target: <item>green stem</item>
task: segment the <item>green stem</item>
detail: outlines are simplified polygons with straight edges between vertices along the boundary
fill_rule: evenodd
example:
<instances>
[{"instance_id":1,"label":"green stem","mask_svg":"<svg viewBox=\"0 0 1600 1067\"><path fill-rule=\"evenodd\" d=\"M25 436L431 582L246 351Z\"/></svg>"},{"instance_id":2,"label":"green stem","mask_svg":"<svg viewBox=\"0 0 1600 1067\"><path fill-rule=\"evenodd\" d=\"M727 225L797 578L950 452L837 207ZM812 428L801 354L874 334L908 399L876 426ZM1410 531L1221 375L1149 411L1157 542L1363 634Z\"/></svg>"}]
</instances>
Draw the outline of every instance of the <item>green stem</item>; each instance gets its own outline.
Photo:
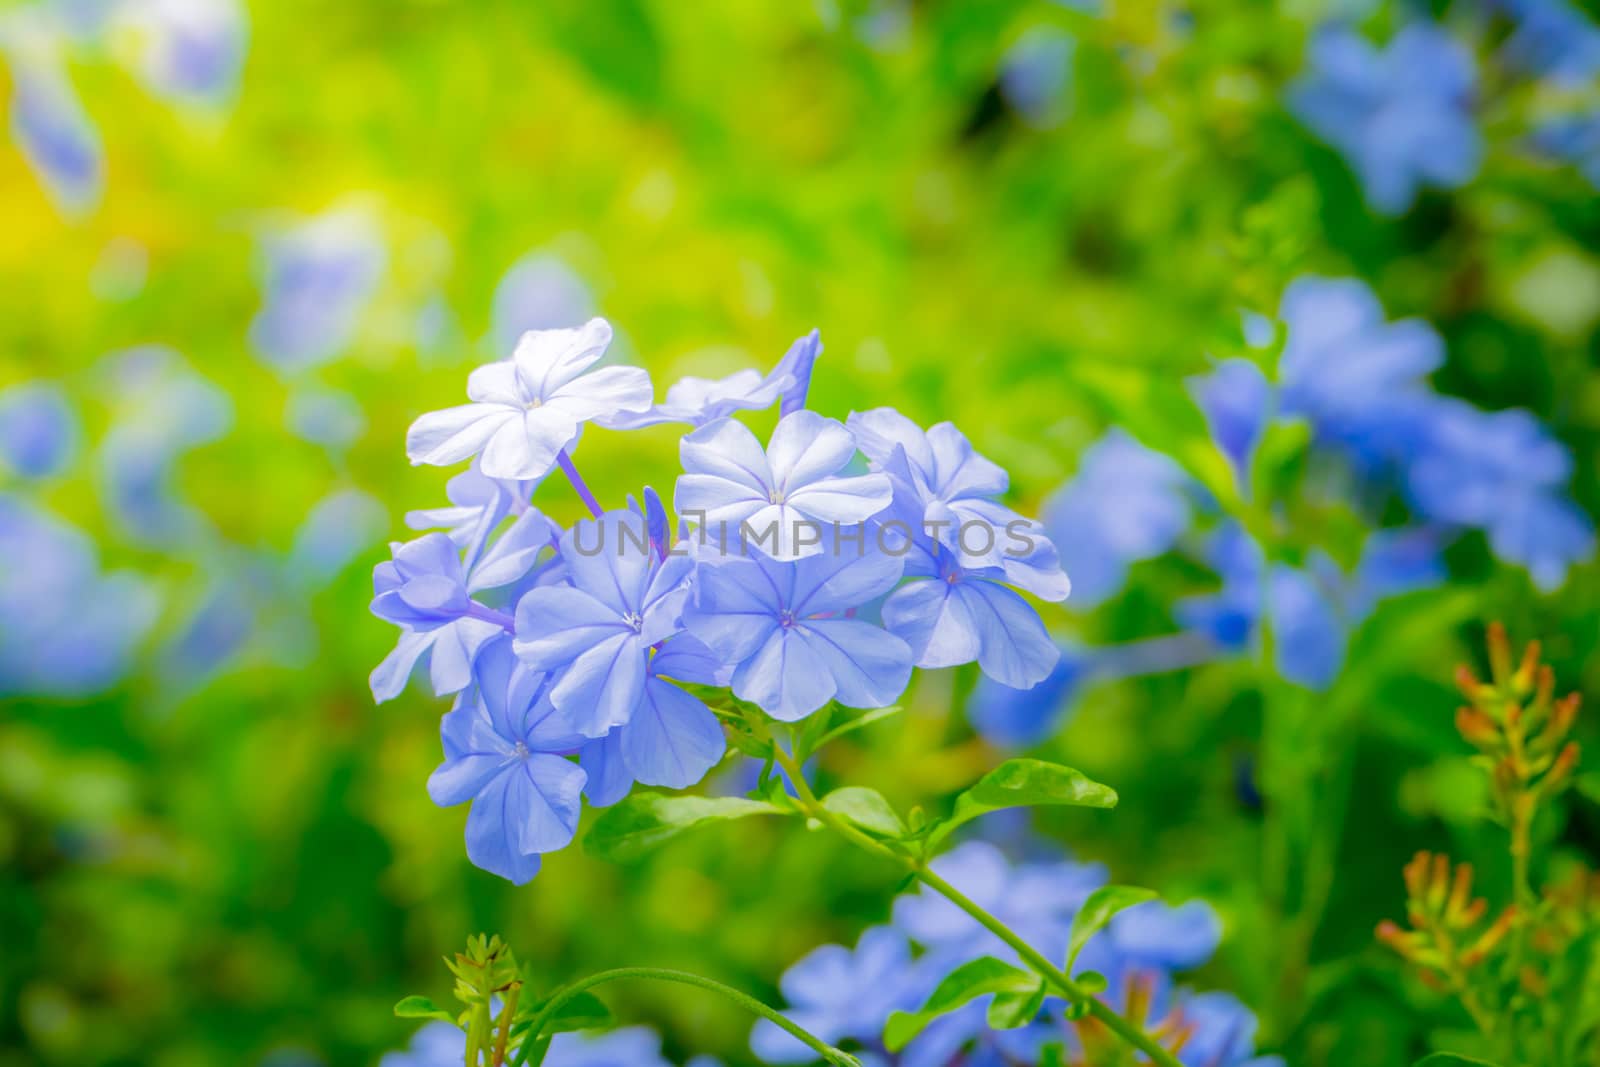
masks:
<instances>
[{"instance_id":1,"label":"green stem","mask_svg":"<svg viewBox=\"0 0 1600 1067\"><path fill-rule=\"evenodd\" d=\"M775 759L789 777L805 814L832 829L865 850L893 860L906 867L920 881L944 897L1013 949L1036 973L1072 1003L1086 1006L1088 1013L1108 1029L1161 1067L1182 1067L1180 1062L1136 1024L1125 1019L1096 998L1082 990L1068 975L996 917L967 897L916 857L902 849L873 838L823 807L805 779L802 770L782 747L769 737Z\"/></svg>"},{"instance_id":2,"label":"green stem","mask_svg":"<svg viewBox=\"0 0 1600 1067\"><path fill-rule=\"evenodd\" d=\"M563 1004L578 994L594 987L619 980L640 979L684 984L719 994L751 1012L775 1024L819 1054L826 1062L844 1067L861 1067L857 1058L824 1042L765 1003L739 990L703 976L668 969L645 967L626 967L599 972L565 986L552 995L534 1018L524 1038L517 1065L523 1065L543 1030Z\"/></svg>"}]
</instances>

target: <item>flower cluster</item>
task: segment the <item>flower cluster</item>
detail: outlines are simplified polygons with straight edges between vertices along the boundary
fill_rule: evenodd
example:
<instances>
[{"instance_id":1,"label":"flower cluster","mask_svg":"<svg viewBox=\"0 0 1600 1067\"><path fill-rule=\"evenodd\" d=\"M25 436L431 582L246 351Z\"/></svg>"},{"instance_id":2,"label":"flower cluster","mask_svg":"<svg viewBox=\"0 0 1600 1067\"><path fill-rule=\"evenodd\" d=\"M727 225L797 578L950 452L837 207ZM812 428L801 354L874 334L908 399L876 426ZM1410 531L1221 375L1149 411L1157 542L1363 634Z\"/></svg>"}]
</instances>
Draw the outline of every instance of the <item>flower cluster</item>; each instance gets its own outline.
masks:
<instances>
[{"instance_id":1,"label":"flower cluster","mask_svg":"<svg viewBox=\"0 0 1600 1067\"><path fill-rule=\"evenodd\" d=\"M985 674L1013 688L1032 687L1050 675L1059 653L1024 593L1060 601L1070 586L1043 527L1001 503L1009 480L950 423L923 429L890 408L859 412L840 423L804 407L819 342L815 332L798 340L770 372L679 381L658 404L643 369L599 365L611 339L611 326L596 318L579 328L527 331L509 359L479 367L467 379L468 404L421 416L407 434L413 463L472 465L449 482L450 507L409 515L413 527L436 530L402 545L375 571L374 613L402 628L399 645L371 676L376 699L394 698L424 657L437 695L459 694L442 727L446 758L429 785L441 806L471 801L466 850L475 864L520 883L534 876L542 854L566 846L576 830L581 795L597 806L615 803L637 783L681 789L700 781L725 753L713 692L725 689L780 721L796 722L831 704L873 709L894 703L914 670L977 662ZM625 429L670 422L688 424L673 496L678 522L648 486L624 508L604 509L578 473L572 455L586 427ZM559 467L593 516L561 530L531 503L532 493ZM781 415L765 443L733 415L775 405Z\"/></svg>"},{"instance_id":2,"label":"flower cluster","mask_svg":"<svg viewBox=\"0 0 1600 1067\"><path fill-rule=\"evenodd\" d=\"M897 899L891 923L865 930L854 948L826 945L805 956L784 975L781 985L792 1019L830 1043L856 1042L863 1062L879 1067L943 1067L959 1063L1107 1063L1111 1039L1091 1020L1063 1021L1063 1005L1050 997L1011 1027L995 1027L995 994L984 995L934 1020L893 1053L882 1037L896 1012L911 1013L924 1005L948 973L983 957L1015 961L1010 949L944 898L923 889ZM1175 907L1151 900L1119 912L1081 948L1073 974L1104 976L1108 1001L1166 1041L1183 1063L1200 1067L1269 1067L1282 1061L1254 1056L1256 1021L1251 1011L1229 993L1200 993L1175 985L1175 974L1205 964L1221 941L1221 921L1205 902L1194 901ZM1107 878L1103 866L1069 861L1033 862L1012 866L997 847L971 840L933 862L936 872L1051 958L1066 958L1075 915ZM810 1062L815 1054L770 1023L761 1022L752 1034L752 1047L759 1057L771 1063ZM1065 1060L1048 1058L1050 1045L1065 1054Z\"/></svg>"},{"instance_id":3,"label":"flower cluster","mask_svg":"<svg viewBox=\"0 0 1600 1067\"><path fill-rule=\"evenodd\" d=\"M1188 384L1217 450L1228 462L1242 507L1274 507L1263 528L1249 529L1223 515L1217 497L1174 461L1115 429L1085 452L1077 475L1044 504L1044 527L1061 543L1077 601L1094 605L1121 592L1133 564L1187 549L1219 577L1218 590L1181 599L1173 607L1183 632L1106 648L1065 648L1049 682L1020 693L987 680L970 704L974 724L999 744L1027 744L1042 738L1086 682L1161 673L1254 648L1265 616L1276 631L1274 668L1290 682L1313 689L1331 686L1344 664L1348 636L1387 598L1444 582L1443 549L1467 532L1479 531L1496 557L1524 568L1543 591L1559 588L1571 567L1594 556L1593 524L1567 493L1573 465L1569 451L1531 413L1521 410L1487 411L1436 391L1426 377L1444 363L1444 343L1432 326L1418 319L1388 321L1375 295L1361 281L1307 277L1293 283L1283 297L1278 324L1262 318L1247 322L1246 337L1264 358L1281 330L1283 341L1272 379L1254 358L1232 357ZM1261 533L1285 539L1296 514L1332 506L1349 509L1372 525L1345 566L1317 547L1298 562L1270 558ZM1256 500L1263 442L1273 430L1296 424L1309 428L1311 439L1302 501ZM1388 526L1398 505L1409 513L1409 522ZM1207 518L1214 520L1199 538L1194 528Z\"/></svg>"}]
</instances>

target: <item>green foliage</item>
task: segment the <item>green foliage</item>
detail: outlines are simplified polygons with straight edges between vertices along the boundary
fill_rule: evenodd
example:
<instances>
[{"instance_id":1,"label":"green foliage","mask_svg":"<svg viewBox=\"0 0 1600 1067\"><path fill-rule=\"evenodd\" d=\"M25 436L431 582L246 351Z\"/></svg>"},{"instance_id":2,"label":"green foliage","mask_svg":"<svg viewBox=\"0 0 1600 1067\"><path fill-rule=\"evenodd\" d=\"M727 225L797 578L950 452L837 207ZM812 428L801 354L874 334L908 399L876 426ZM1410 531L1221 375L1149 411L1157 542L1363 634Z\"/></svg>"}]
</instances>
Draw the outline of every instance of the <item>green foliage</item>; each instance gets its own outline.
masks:
<instances>
[{"instance_id":1,"label":"green foliage","mask_svg":"<svg viewBox=\"0 0 1600 1067\"><path fill-rule=\"evenodd\" d=\"M1010 759L987 773L974 785L957 796L951 815L928 829L929 843L936 844L960 826L983 815L1008 808L1059 805L1109 809L1117 804L1117 792L1071 768L1034 759Z\"/></svg>"},{"instance_id":2,"label":"green foliage","mask_svg":"<svg viewBox=\"0 0 1600 1067\"><path fill-rule=\"evenodd\" d=\"M992 957L982 957L963 964L947 975L934 990L920 1009L915 1012L897 1012L892 1015L884 1033L884 1045L892 1051L899 1051L939 1016L946 1014L981 996L992 994L1019 994L1030 998L1037 991L1038 981L1036 976Z\"/></svg>"},{"instance_id":3,"label":"green foliage","mask_svg":"<svg viewBox=\"0 0 1600 1067\"><path fill-rule=\"evenodd\" d=\"M1066 963L1069 971L1082 949L1093 936L1107 925L1116 913L1134 905L1155 899L1157 894L1151 890L1127 886L1109 885L1098 888L1090 894L1079 911L1074 916L1069 938Z\"/></svg>"},{"instance_id":4,"label":"green foliage","mask_svg":"<svg viewBox=\"0 0 1600 1067\"><path fill-rule=\"evenodd\" d=\"M636 859L688 830L711 823L759 815L784 814L781 808L769 802L737 797L712 798L689 795L672 795L643 791L635 793L607 810L593 823L584 840L584 848L595 856L618 862Z\"/></svg>"}]
</instances>

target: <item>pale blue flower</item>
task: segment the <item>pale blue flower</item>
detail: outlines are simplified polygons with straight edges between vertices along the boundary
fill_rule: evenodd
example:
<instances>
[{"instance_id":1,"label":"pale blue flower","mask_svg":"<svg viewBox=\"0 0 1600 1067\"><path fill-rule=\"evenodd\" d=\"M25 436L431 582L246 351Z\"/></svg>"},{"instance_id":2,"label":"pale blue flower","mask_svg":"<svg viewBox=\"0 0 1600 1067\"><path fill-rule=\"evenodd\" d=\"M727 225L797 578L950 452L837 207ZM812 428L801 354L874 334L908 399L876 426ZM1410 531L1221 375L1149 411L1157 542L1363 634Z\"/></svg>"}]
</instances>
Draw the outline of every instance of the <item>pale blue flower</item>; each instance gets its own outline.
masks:
<instances>
[{"instance_id":1,"label":"pale blue flower","mask_svg":"<svg viewBox=\"0 0 1600 1067\"><path fill-rule=\"evenodd\" d=\"M1007 747L1023 747L1037 743L1054 734L1073 706L1094 669L1093 654L1082 650L1061 646L1059 660L1044 680L1030 688L1020 689L1004 685L987 677L981 678L967 702L967 714L975 729L990 743Z\"/></svg>"},{"instance_id":2,"label":"pale blue flower","mask_svg":"<svg viewBox=\"0 0 1600 1067\"><path fill-rule=\"evenodd\" d=\"M1534 131L1533 144L1538 150L1553 158L1573 163L1591 184L1600 190L1600 109L1585 113L1562 116L1543 123Z\"/></svg>"},{"instance_id":3,"label":"pale blue flower","mask_svg":"<svg viewBox=\"0 0 1600 1067\"><path fill-rule=\"evenodd\" d=\"M905 935L893 927L882 926L866 929L853 950L837 944L818 947L791 966L782 977L780 985L790 1020L835 1047L847 1039L870 1045L876 1041L892 1011L914 1010L925 991L913 980L910 947ZM767 1063L813 1063L817 1054L774 1024L763 1020L756 1025L751 1036L751 1049Z\"/></svg>"},{"instance_id":4,"label":"pale blue flower","mask_svg":"<svg viewBox=\"0 0 1600 1067\"><path fill-rule=\"evenodd\" d=\"M387 251L378 225L366 212L353 208L331 211L266 237L262 249L263 303L250 325L250 340L255 349L272 365L285 372L301 371L329 361L350 345L362 317L377 290L387 265Z\"/></svg>"},{"instance_id":5,"label":"pale blue flower","mask_svg":"<svg viewBox=\"0 0 1600 1067\"><path fill-rule=\"evenodd\" d=\"M1197 993L1185 991L1177 998L1175 1010L1179 1023L1189 1034L1177 1057L1187 1067L1285 1067L1280 1057L1255 1057L1254 1052L1258 1023L1254 1014L1232 994L1217 991Z\"/></svg>"},{"instance_id":6,"label":"pale blue flower","mask_svg":"<svg viewBox=\"0 0 1600 1067\"><path fill-rule=\"evenodd\" d=\"M1471 54L1444 31L1420 22L1402 28L1384 51L1379 51L1356 32L1341 26L1324 29L1313 38L1309 53L1310 70L1290 89L1290 107L1316 134L1339 150L1360 178L1371 206L1386 214L1399 214L1410 207L1422 185L1451 189L1464 184L1478 172L1483 146L1472 111L1477 77Z\"/></svg>"},{"instance_id":7,"label":"pale blue flower","mask_svg":"<svg viewBox=\"0 0 1600 1067\"><path fill-rule=\"evenodd\" d=\"M477 558L490 536L505 518L515 510L526 509L528 500L538 483L500 480L485 477L476 462L469 469L452 477L446 485L446 494L451 506L407 512L405 517L406 525L415 530L444 529L453 541L464 550L469 563Z\"/></svg>"},{"instance_id":8,"label":"pale blue flower","mask_svg":"<svg viewBox=\"0 0 1600 1067\"><path fill-rule=\"evenodd\" d=\"M290 394L285 413L285 423L292 433L333 453L344 453L366 433L367 419L357 399L349 393L323 388L304 388Z\"/></svg>"},{"instance_id":9,"label":"pale blue flower","mask_svg":"<svg viewBox=\"0 0 1600 1067\"><path fill-rule=\"evenodd\" d=\"M1551 591L1562 584L1570 567L1593 557L1595 545L1594 525L1587 515L1564 494L1572 472L1571 454L1532 414L1518 409L1487 413L1461 401L1440 398L1432 407L1420 445L1406 463L1405 484L1409 500L1422 516L1438 524L1483 528L1497 557L1526 567L1539 587Z\"/></svg>"},{"instance_id":10,"label":"pale blue flower","mask_svg":"<svg viewBox=\"0 0 1600 1067\"><path fill-rule=\"evenodd\" d=\"M60 473L72 462L77 450L81 432L76 414L65 392L54 383L30 382L0 390L0 466L26 478L46 478Z\"/></svg>"},{"instance_id":11,"label":"pale blue flower","mask_svg":"<svg viewBox=\"0 0 1600 1067\"><path fill-rule=\"evenodd\" d=\"M759 554L700 566L696 574L694 598L685 615L685 626L733 670L730 684L737 697L756 703L778 720L796 722L833 700L850 707L871 708L893 704L910 681L912 653L904 641L874 624L852 617L854 610L888 592L900 579L904 561L876 549L865 531L861 542L829 541L827 551L786 564Z\"/></svg>"},{"instance_id":12,"label":"pale blue flower","mask_svg":"<svg viewBox=\"0 0 1600 1067\"><path fill-rule=\"evenodd\" d=\"M660 1037L647 1027L636 1026L605 1032L572 1032L555 1034L543 1061L543 1067L672 1067L662 1054ZM458 1026L438 1020L418 1029L407 1051L387 1053L379 1062L379 1067L461 1067L465 1051L465 1034Z\"/></svg>"},{"instance_id":13,"label":"pale blue flower","mask_svg":"<svg viewBox=\"0 0 1600 1067\"><path fill-rule=\"evenodd\" d=\"M652 646L678 633L693 563L686 554L662 559L651 550L648 526L643 516L621 509L578 524L561 538L560 555L566 567L567 583L538 587L524 594L516 607L516 652L531 667L557 675L550 697L556 707L585 737L600 738L630 720L644 699Z\"/></svg>"},{"instance_id":14,"label":"pale blue flower","mask_svg":"<svg viewBox=\"0 0 1600 1067\"><path fill-rule=\"evenodd\" d=\"M1193 512L1187 475L1170 458L1150 450L1120 430L1110 430L1083 454L1075 477L1046 500L1042 510L1045 529L1058 550L1065 572L1071 576L1073 603L1086 609L1102 603L1123 589L1130 565L1166 554L1190 526Z\"/></svg>"},{"instance_id":15,"label":"pale blue flower","mask_svg":"<svg viewBox=\"0 0 1600 1067\"><path fill-rule=\"evenodd\" d=\"M1126 909L1115 916L1107 928L1107 936L1118 955L1139 965L1157 967L1169 970L1185 970L1197 967L1209 960L1220 943L1222 935L1221 921L1212 906L1200 900L1193 900L1175 907L1160 901L1151 901Z\"/></svg>"},{"instance_id":16,"label":"pale blue flower","mask_svg":"<svg viewBox=\"0 0 1600 1067\"><path fill-rule=\"evenodd\" d=\"M1581 87L1600 72L1600 27L1582 10L1567 0L1498 0L1515 21L1515 29L1505 45L1505 56L1511 64L1525 71L1547 77L1559 85Z\"/></svg>"},{"instance_id":17,"label":"pale blue flower","mask_svg":"<svg viewBox=\"0 0 1600 1067\"><path fill-rule=\"evenodd\" d=\"M1005 53L999 78L999 88L1008 103L1029 122L1038 126L1052 126L1060 121L1066 109L1076 47L1076 39L1061 29L1050 26L1037 26L1025 31Z\"/></svg>"},{"instance_id":18,"label":"pale blue flower","mask_svg":"<svg viewBox=\"0 0 1600 1067\"><path fill-rule=\"evenodd\" d=\"M489 477L516 480L539 479L554 469L561 454L575 444L583 424L592 421L605 427L618 413L644 410L652 402L649 375L638 367L608 367L584 373L602 357L612 338L611 326L602 319L593 319L580 328L529 331L518 343L512 358L478 367L469 377L467 392L473 403L426 414L414 421L407 435L407 452L413 464L449 465L479 455L482 472Z\"/></svg>"},{"instance_id":19,"label":"pale blue flower","mask_svg":"<svg viewBox=\"0 0 1600 1067\"><path fill-rule=\"evenodd\" d=\"M477 660L475 690L462 696L440 724L446 759L428 780L429 795L441 808L471 801L466 828L467 855L475 865L520 885L530 881L538 871L541 855L567 846L576 831L586 773L567 756L583 743L549 701L550 677L519 662L513 654L508 637L492 641Z\"/></svg>"},{"instance_id":20,"label":"pale blue flower","mask_svg":"<svg viewBox=\"0 0 1600 1067\"><path fill-rule=\"evenodd\" d=\"M8 27L0 26L0 46L5 46L12 82L10 113L12 135L59 210L68 216L80 216L99 204L105 186L105 159L100 136L81 104L63 66L50 45L22 38L29 32L23 27L16 40L6 40Z\"/></svg>"},{"instance_id":21,"label":"pale blue flower","mask_svg":"<svg viewBox=\"0 0 1600 1067\"><path fill-rule=\"evenodd\" d=\"M387 521L387 510L377 498L360 489L347 488L333 491L313 505L296 532L286 563L291 579L308 588L321 588L344 572L379 536Z\"/></svg>"},{"instance_id":22,"label":"pale blue flower","mask_svg":"<svg viewBox=\"0 0 1600 1067\"><path fill-rule=\"evenodd\" d=\"M488 641L511 628L511 617L478 601L473 594L523 583L546 570L558 530L531 507L467 570L454 543L444 534L431 534L405 545L392 545L396 559L378 565L374 572L374 613L402 627L403 633L394 651L372 672L370 683L375 699L382 702L399 695L418 662L427 655L433 687L437 695L458 692L471 684L473 663Z\"/></svg>"},{"instance_id":23,"label":"pale blue flower","mask_svg":"<svg viewBox=\"0 0 1600 1067\"><path fill-rule=\"evenodd\" d=\"M710 379L688 376L669 386L664 401L639 414L626 413L613 420L616 429L632 429L667 423L686 423L699 426L743 410L764 410L777 402L789 383L789 378L765 376L753 368L747 368L718 379Z\"/></svg>"},{"instance_id":24,"label":"pale blue flower","mask_svg":"<svg viewBox=\"0 0 1600 1067\"><path fill-rule=\"evenodd\" d=\"M682 438L680 453L685 473L676 481L675 510L713 533L749 531L744 541L776 559L791 560L820 553L820 531L840 525L858 525L889 506L892 486L884 474L849 475L842 473L856 454L856 443L849 430L836 421L802 409L781 418L764 451L749 428L727 417L710 423Z\"/></svg>"},{"instance_id":25,"label":"pale blue flower","mask_svg":"<svg viewBox=\"0 0 1600 1067\"><path fill-rule=\"evenodd\" d=\"M1248 359L1234 358L1221 361L1209 374L1190 378L1187 383L1191 394L1205 417L1213 440L1232 466L1241 495L1249 498L1251 471L1254 455L1271 417L1274 403L1273 389L1261 369Z\"/></svg>"},{"instance_id":26,"label":"pale blue flower","mask_svg":"<svg viewBox=\"0 0 1600 1067\"><path fill-rule=\"evenodd\" d=\"M584 791L592 803L603 807L623 798L634 782L682 790L697 783L723 758L727 742L720 722L703 701L675 685L674 681L721 687L727 685L732 671L692 635L680 633L656 646L649 658L642 697L626 724L615 727L603 738L587 742L580 753L581 763L590 777Z\"/></svg>"},{"instance_id":27,"label":"pale blue flower","mask_svg":"<svg viewBox=\"0 0 1600 1067\"><path fill-rule=\"evenodd\" d=\"M243 64L247 34L246 13L238 0L141 0L137 3L120 5L116 15L117 29L138 42L135 71L151 92L177 102L215 107L228 102L236 92Z\"/></svg>"},{"instance_id":28,"label":"pale blue flower","mask_svg":"<svg viewBox=\"0 0 1600 1067\"><path fill-rule=\"evenodd\" d=\"M514 349L520 337L527 332L579 326L593 317L596 311L594 298L588 285L564 260L548 252L533 251L518 259L505 273L497 285L492 299L490 339L497 353Z\"/></svg>"},{"instance_id":29,"label":"pale blue flower","mask_svg":"<svg viewBox=\"0 0 1600 1067\"><path fill-rule=\"evenodd\" d=\"M1417 318L1388 322L1379 301L1367 284L1359 280L1304 277L1289 285L1279 311L1288 332L1279 367L1282 414L1307 418L1319 440L1342 450L1361 468L1370 469L1388 463L1393 456L1413 447L1422 422L1421 413L1434 396L1426 377L1444 364L1444 343L1433 326Z\"/></svg>"},{"instance_id":30,"label":"pale blue flower","mask_svg":"<svg viewBox=\"0 0 1600 1067\"><path fill-rule=\"evenodd\" d=\"M873 470L888 475L895 492L895 518L905 522L916 537L929 536L957 558L962 567L1010 567L1030 540L1041 547L1050 541L1041 524L1025 518L997 501L1009 487L1009 477L1003 469L977 452L960 430L947 421L925 431L896 410L887 407L850 415L847 424L861 451L870 459ZM1030 580L1018 575L1018 584L1026 584L1044 599L1063 600L1071 589L1066 574L1058 568L1047 574L1036 569Z\"/></svg>"},{"instance_id":31,"label":"pale blue flower","mask_svg":"<svg viewBox=\"0 0 1600 1067\"><path fill-rule=\"evenodd\" d=\"M37 694L64 697L84 697L115 684L133 667L135 654L156 619L160 601L155 589L140 577L127 573L102 573L95 546L80 530L17 498L0 493L0 559L26 565L0 566L0 695Z\"/></svg>"}]
</instances>

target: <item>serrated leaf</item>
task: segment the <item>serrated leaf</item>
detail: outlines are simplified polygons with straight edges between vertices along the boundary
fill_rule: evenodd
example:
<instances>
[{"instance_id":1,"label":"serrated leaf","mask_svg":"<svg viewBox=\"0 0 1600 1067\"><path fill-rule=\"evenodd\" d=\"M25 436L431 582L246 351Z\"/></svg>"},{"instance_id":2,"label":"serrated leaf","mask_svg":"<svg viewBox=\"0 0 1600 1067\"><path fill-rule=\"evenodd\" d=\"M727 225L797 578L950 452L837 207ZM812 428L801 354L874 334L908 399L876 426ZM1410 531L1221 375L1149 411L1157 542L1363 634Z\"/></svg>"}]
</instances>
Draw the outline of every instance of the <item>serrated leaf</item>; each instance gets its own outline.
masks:
<instances>
[{"instance_id":1,"label":"serrated leaf","mask_svg":"<svg viewBox=\"0 0 1600 1067\"><path fill-rule=\"evenodd\" d=\"M1038 1017L1043 1004L1045 990L1042 982L1031 992L996 993L987 1010L987 1022L991 1029L1016 1029L1027 1025Z\"/></svg>"},{"instance_id":2,"label":"serrated leaf","mask_svg":"<svg viewBox=\"0 0 1600 1067\"><path fill-rule=\"evenodd\" d=\"M929 841L935 844L959 826L989 812L1015 807L1050 805L1082 806L1107 809L1116 806L1118 796L1111 788L1092 780L1073 768L1035 759L1010 759L997 766L957 798L950 817L933 825Z\"/></svg>"},{"instance_id":3,"label":"serrated leaf","mask_svg":"<svg viewBox=\"0 0 1600 1067\"><path fill-rule=\"evenodd\" d=\"M452 1013L440 1008L428 997L413 995L404 998L394 1006L394 1016L401 1018L413 1018L436 1019L454 1023L457 1017Z\"/></svg>"},{"instance_id":4,"label":"serrated leaf","mask_svg":"<svg viewBox=\"0 0 1600 1067\"><path fill-rule=\"evenodd\" d=\"M980 996L995 993L1029 992L1038 981L1038 977L992 957L982 957L964 964L948 974L939 984L921 1008L914 1013L896 1012L890 1017L882 1038L890 1052L898 1052L934 1020Z\"/></svg>"},{"instance_id":5,"label":"serrated leaf","mask_svg":"<svg viewBox=\"0 0 1600 1067\"><path fill-rule=\"evenodd\" d=\"M822 807L868 832L887 837L900 837L905 835L906 827L887 800L875 790L865 787L847 786L835 790L822 798Z\"/></svg>"},{"instance_id":6,"label":"serrated leaf","mask_svg":"<svg viewBox=\"0 0 1600 1067\"><path fill-rule=\"evenodd\" d=\"M758 815L781 814L780 809L771 803L742 797L704 797L643 792L636 793L605 811L593 825L585 838L585 851L602 858L625 861L642 855L689 829L711 823Z\"/></svg>"},{"instance_id":7,"label":"serrated leaf","mask_svg":"<svg viewBox=\"0 0 1600 1067\"><path fill-rule=\"evenodd\" d=\"M1074 917L1070 933L1066 966L1069 971L1078 954L1093 935L1103 929L1115 914L1127 908L1156 898L1157 893L1143 888L1113 885L1102 887L1092 892Z\"/></svg>"}]
</instances>

